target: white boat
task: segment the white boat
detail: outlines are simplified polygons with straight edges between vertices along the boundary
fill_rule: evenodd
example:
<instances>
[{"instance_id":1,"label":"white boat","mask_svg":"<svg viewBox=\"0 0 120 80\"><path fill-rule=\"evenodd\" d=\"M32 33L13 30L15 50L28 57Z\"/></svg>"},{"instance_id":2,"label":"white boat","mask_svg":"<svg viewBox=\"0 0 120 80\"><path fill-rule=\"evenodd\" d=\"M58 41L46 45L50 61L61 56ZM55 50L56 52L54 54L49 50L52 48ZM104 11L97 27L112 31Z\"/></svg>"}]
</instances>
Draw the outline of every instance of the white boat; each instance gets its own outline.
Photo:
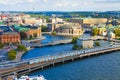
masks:
<instances>
[{"instance_id":1,"label":"white boat","mask_svg":"<svg viewBox=\"0 0 120 80\"><path fill-rule=\"evenodd\" d=\"M41 75L39 76L29 76L31 77L27 76L21 76L21 77L17 79L17 78L14 80L48 80L46 79L45 78L45 77Z\"/></svg>"}]
</instances>

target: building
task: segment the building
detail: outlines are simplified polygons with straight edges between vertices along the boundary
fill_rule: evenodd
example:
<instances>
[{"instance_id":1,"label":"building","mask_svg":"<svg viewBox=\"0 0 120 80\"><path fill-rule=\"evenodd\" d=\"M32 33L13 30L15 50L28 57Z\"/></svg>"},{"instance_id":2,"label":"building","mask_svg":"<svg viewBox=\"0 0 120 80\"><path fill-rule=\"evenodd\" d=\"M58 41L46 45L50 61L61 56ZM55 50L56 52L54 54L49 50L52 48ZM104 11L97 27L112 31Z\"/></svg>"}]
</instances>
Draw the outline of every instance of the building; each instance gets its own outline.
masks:
<instances>
[{"instance_id":1,"label":"building","mask_svg":"<svg viewBox=\"0 0 120 80\"><path fill-rule=\"evenodd\" d=\"M4 44L16 43L20 43L20 35L18 33L14 32L4 32L6 33L1 33L0 36L0 42L2 42Z\"/></svg>"},{"instance_id":2,"label":"building","mask_svg":"<svg viewBox=\"0 0 120 80\"><path fill-rule=\"evenodd\" d=\"M115 39L115 34L111 31L109 31L108 34L108 40Z\"/></svg>"},{"instance_id":3,"label":"building","mask_svg":"<svg viewBox=\"0 0 120 80\"><path fill-rule=\"evenodd\" d=\"M56 18L50 18L48 21L48 23L54 23L52 24L61 23L62 22L63 24L63 20L64 19L60 18L54 17Z\"/></svg>"},{"instance_id":4,"label":"building","mask_svg":"<svg viewBox=\"0 0 120 80\"><path fill-rule=\"evenodd\" d=\"M79 35L83 34L83 30L81 26L79 25L63 25L61 26L55 30L57 33L67 34L70 35L68 34L72 35L70 34L75 35Z\"/></svg>"},{"instance_id":5,"label":"building","mask_svg":"<svg viewBox=\"0 0 120 80\"><path fill-rule=\"evenodd\" d=\"M42 37L41 36L41 28L39 27L37 27L33 26L35 27L31 28L27 31L26 32L29 39L31 35L33 37L36 38Z\"/></svg>"},{"instance_id":6,"label":"building","mask_svg":"<svg viewBox=\"0 0 120 80\"><path fill-rule=\"evenodd\" d=\"M20 26L14 25L13 29L20 33L21 32L25 32L27 34L27 38L28 38L32 37L37 38L41 37L41 27L35 26L29 26L31 25L25 26Z\"/></svg>"},{"instance_id":7,"label":"building","mask_svg":"<svg viewBox=\"0 0 120 80\"><path fill-rule=\"evenodd\" d=\"M107 18L84 18L82 19L78 18L74 18L69 21L71 22L78 23L85 27L90 27L97 24L103 24L107 22L108 21Z\"/></svg>"},{"instance_id":8,"label":"building","mask_svg":"<svg viewBox=\"0 0 120 80\"><path fill-rule=\"evenodd\" d=\"M63 23L55 23L57 24L52 23L48 23L47 26L49 31L54 31L61 26L65 24Z\"/></svg>"},{"instance_id":9,"label":"building","mask_svg":"<svg viewBox=\"0 0 120 80\"><path fill-rule=\"evenodd\" d=\"M34 18L26 18L22 20L22 23L25 24L36 24L37 22L38 21Z\"/></svg>"},{"instance_id":10,"label":"building","mask_svg":"<svg viewBox=\"0 0 120 80\"><path fill-rule=\"evenodd\" d=\"M93 48L94 43L93 40L85 38L80 38L78 39L77 40L77 44L79 47L86 48Z\"/></svg>"}]
</instances>

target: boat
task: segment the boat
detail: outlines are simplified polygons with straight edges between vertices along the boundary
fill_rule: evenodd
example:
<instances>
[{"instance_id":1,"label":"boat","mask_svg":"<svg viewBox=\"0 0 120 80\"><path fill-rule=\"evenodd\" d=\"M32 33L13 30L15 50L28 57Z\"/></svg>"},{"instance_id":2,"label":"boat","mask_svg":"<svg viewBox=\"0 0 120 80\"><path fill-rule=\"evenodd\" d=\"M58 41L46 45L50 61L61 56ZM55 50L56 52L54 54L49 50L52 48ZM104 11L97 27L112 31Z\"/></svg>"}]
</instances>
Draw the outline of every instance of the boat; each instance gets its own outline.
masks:
<instances>
[{"instance_id":1,"label":"boat","mask_svg":"<svg viewBox=\"0 0 120 80\"><path fill-rule=\"evenodd\" d=\"M46 79L45 78L45 77L41 75L39 76L21 76L21 77L17 79L17 78L14 80L48 80Z\"/></svg>"}]
</instances>

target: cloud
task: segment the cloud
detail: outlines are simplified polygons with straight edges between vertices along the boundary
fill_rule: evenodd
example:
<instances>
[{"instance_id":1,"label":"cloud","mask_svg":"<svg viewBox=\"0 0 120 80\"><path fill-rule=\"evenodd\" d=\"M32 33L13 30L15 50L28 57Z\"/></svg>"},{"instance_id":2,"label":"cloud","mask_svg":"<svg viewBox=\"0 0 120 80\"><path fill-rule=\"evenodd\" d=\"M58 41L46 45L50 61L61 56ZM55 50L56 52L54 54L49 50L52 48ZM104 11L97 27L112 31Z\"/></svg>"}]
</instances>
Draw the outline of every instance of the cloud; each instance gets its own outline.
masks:
<instances>
[{"instance_id":1,"label":"cloud","mask_svg":"<svg viewBox=\"0 0 120 80\"><path fill-rule=\"evenodd\" d=\"M56 4L57 7L61 7L64 6L60 3Z\"/></svg>"},{"instance_id":2,"label":"cloud","mask_svg":"<svg viewBox=\"0 0 120 80\"><path fill-rule=\"evenodd\" d=\"M116 3L120 2L120 0L95 0L96 2L107 3Z\"/></svg>"},{"instance_id":3,"label":"cloud","mask_svg":"<svg viewBox=\"0 0 120 80\"><path fill-rule=\"evenodd\" d=\"M33 0L28 0L28 2L33 2Z\"/></svg>"},{"instance_id":4,"label":"cloud","mask_svg":"<svg viewBox=\"0 0 120 80\"><path fill-rule=\"evenodd\" d=\"M73 7L79 6L78 5L77 3L73 3L72 6Z\"/></svg>"},{"instance_id":5,"label":"cloud","mask_svg":"<svg viewBox=\"0 0 120 80\"><path fill-rule=\"evenodd\" d=\"M0 0L0 10L13 10L17 11L15 10L22 11L32 11L32 7L33 8L37 11L42 11L40 10L45 11L43 10L50 11L48 10L55 11L72 11L77 10L75 11L84 10L92 11L97 10L97 11L100 10L98 11L105 10L120 10L120 0Z\"/></svg>"},{"instance_id":6,"label":"cloud","mask_svg":"<svg viewBox=\"0 0 120 80\"><path fill-rule=\"evenodd\" d=\"M43 0L44 2L48 2L48 0Z\"/></svg>"}]
</instances>

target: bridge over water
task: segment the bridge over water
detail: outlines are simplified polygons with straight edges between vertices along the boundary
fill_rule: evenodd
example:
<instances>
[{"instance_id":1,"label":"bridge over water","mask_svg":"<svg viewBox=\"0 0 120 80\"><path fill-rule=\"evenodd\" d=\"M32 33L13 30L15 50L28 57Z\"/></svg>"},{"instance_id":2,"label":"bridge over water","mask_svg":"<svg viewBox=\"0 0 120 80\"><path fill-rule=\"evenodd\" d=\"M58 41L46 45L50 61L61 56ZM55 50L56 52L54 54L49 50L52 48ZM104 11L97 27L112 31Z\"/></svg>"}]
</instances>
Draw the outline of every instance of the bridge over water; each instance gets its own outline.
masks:
<instances>
[{"instance_id":1,"label":"bridge over water","mask_svg":"<svg viewBox=\"0 0 120 80\"><path fill-rule=\"evenodd\" d=\"M33 59L28 59L19 61L15 61L11 62L0 63L0 77L5 77L9 75L13 75L14 73L15 71L17 75L20 75L25 74L38 69L42 69L48 66L52 66L51 65L53 66L58 63L63 63L67 61L72 61L76 59L80 59L85 58L92 56L98 55L101 54L105 54L109 52L116 51L120 50L120 45L112 45L112 46L96 47L97 48L86 49L78 51L73 51L60 53L52 55L43 56L41 57L37 57Z\"/></svg>"}]
</instances>

